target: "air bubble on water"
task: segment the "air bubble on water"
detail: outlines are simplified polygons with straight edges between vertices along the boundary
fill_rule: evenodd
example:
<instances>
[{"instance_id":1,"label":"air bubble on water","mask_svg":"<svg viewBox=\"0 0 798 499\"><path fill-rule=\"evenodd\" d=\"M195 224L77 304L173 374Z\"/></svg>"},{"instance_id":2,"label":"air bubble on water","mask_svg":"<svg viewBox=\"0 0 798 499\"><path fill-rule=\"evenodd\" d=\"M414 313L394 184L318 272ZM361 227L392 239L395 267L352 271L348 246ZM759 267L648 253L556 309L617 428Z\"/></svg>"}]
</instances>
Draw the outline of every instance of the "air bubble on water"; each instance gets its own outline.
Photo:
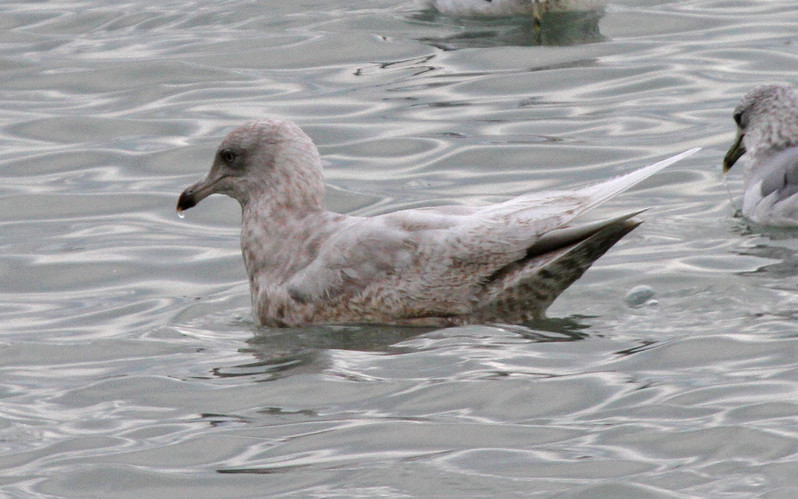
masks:
<instances>
[{"instance_id":1,"label":"air bubble on water","mask_svg":"<svg viewBox=\"0 0 798 499\"><path fill-rule=\"evenodd\" d=\"M651 287L647 285L637 285L627 292L625 299L626 304L631 307L636 308L648 305L655 305L659 302L654 298L655 294L655 290Z\"/></svg>"}]
</instances>

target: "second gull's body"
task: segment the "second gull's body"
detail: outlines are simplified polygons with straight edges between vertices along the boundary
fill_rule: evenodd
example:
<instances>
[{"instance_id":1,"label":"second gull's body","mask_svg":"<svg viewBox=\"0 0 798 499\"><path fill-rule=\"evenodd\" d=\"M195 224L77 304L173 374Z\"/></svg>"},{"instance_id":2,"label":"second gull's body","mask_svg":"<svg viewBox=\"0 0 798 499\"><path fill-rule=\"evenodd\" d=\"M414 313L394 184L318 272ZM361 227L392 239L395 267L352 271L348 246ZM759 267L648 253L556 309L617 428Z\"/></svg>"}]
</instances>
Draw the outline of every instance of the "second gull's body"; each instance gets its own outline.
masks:
<instances>
[{"instance_id":1,"label":"second gull's body","mask_svg":"<svg viewBox=\"0 0 798 499\"><path fill-rule=\"evenodd\" d=\"M789 86L781 84L771 84L757 87L746 95L735 109L733 114L737 127L737 137L724 159L724 171L728 171L743 155L746 160L743 171L744 183L742 214L755 223L773 226L798 226L798 97Z\"/></svg>"}]
</instances>

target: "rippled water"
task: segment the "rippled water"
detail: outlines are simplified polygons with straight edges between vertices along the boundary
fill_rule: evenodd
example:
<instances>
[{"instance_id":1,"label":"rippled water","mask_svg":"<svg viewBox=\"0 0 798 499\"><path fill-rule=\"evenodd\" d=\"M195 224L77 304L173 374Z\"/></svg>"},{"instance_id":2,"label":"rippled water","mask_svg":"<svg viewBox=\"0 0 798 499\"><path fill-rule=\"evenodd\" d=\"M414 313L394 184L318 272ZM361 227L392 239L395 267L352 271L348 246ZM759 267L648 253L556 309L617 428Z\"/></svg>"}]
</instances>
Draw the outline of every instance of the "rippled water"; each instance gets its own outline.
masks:
<instances>
[{"instance_id":1,"label":"rippled water","mask_svg":"<svg viewBox=\"0 0 798 499\"><path fill-rule=\"evenodd\" d=\"M718 164L733 137L732 109L741 95L760 82L794 81L798 60L798 14L791 0L611 1L605 13L550 16L538 34L518 20L454 21L402 1L121 1L5 2L0 7L0 296L0 492L10 497L462 496L669 497L794 497L798 492L798 233L752 227L734 214L741 181L734 172L725 188ZM643 225L623 240L553 304L547 320L524 327L468 327L438 330L382 327L324 327L290 330L260 328L253 322L238 244L239 207L230 198L212 197L181 221L173 212L178 193L205 172L218 141L231 126L270 114L295 120L314 138L325 158L331 208L360 215L444 202L484 203L533 189L584 185L699 145L704 150L615 201L607 210L648 209ZM654 299L637 307L626 303L625 294L639 284L654 288Z\"/></svg>"}]
</instances>

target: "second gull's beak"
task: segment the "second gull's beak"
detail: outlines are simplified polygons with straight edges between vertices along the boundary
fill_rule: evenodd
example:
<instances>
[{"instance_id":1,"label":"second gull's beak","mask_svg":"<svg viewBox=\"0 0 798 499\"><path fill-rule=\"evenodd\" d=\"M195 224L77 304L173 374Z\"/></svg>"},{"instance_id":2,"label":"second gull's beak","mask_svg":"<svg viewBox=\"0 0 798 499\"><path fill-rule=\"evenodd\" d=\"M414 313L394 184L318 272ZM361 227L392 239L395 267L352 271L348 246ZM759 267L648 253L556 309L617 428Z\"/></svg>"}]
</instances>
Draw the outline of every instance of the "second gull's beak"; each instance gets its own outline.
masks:
<instances>
[{"instance_id":1,"label":"second gull's beak","mask_svg":"<svg viewBox=\"0 0 798 499\"><path fill-rule=\"evenodd\" d=\"M739 130L736 140L728 151L723 160L723 172L725 173L729 171L732 167L746 151L743 141L745 134Z\"/></svg>"}]
</instances>

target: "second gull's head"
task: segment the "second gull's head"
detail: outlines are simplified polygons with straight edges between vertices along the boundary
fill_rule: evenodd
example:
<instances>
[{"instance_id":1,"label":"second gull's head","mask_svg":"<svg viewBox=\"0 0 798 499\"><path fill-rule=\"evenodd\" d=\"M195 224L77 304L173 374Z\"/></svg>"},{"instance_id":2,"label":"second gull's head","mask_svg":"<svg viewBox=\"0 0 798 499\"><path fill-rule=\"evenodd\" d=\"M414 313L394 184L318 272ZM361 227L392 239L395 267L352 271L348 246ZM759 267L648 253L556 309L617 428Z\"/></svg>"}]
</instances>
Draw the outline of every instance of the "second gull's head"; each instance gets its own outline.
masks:
<instances>
[{"instance_id":1,"label":"second gull's head","mask_svg":"<svg viewBox=\"0 0 798 499\"><path fill-rule=\"evenodd\" d=\"M724 172L729 170L741 156L747 152L754 157L761 154L770 154L798 143L798 98L790 86L783 84L770 84L757 87L747 94L735 108L733 114L737 127L737 137L723 160Z\"/></svg>"}]
</instances>

